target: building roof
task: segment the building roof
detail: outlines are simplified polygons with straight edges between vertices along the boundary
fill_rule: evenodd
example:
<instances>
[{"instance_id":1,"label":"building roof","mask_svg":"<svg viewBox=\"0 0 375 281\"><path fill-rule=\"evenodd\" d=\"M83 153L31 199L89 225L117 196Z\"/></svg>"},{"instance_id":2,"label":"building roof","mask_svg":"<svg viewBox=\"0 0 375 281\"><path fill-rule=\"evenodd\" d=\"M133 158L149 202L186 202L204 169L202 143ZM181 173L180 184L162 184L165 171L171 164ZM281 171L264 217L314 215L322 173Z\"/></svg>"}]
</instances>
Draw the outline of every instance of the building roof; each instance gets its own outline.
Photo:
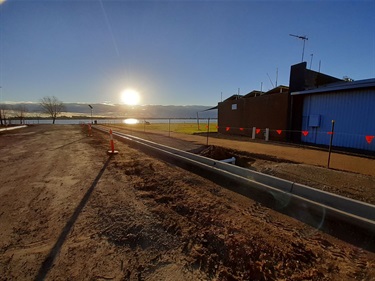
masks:
<instances>
[{"instance_id":1,"label":"building roof","mask_svg":"<svg viewBox=\"0 0 375 281\"><path fill-rule=\"evenodd\" d=\"M285 93L289 91L289 87L288 86L280 85L266 92L255 90L252 91L242 97L243 98L249 98L261 96L266 95L274 94Z\"/></svg>"},{"instance_id":2,"label":"building roof","mask_svg":"<svg viewBox=\"0 0 375 281\"><path fill-rule=\"evenodd\" d=\"M242 95L235 94L231 96L224 100L224 103L226 101L233 100L237 100L243 97Z\"/></svg>"},{"instance_id":3,"label":"building roof","mask_svg":"<svg viewBox=\"0 0 375 281\"><path fill-rule=\"evenodd\" d=\"M292 92L291 95L313 94L329 92L344 91L356 89L367 88L375 88L375 78L371 78L373 79L368 79L355 81L347 82L347 81L328 84L324 85L320 87L308 90L295 92Z\"/></svg>"},{"instance_id":4,"label":"building roof","mask_svg":"<svg viewBox=\"0 0 375 281\"><path fill-rule=\"evenodd\" d=\"M218 109L218 106L214 106L214 107L209 108L202 111L198 111L200 112L204 112L212 110L214 110Z\"/></svg>"},{"instance_id":5,"label":"building roof","mask_svg":"<svg viewBox=\"0 0 375 281\"><path fill-rule=\"evenodd\" d=\"M259 96L265 93L265 92L260 91L256 90L254 90L252 91L242 97L244 98L248 98L252 97Z\"/></svg>"},{"instance_id":6,"label":"building roof","mask_svg":"<svg viewBox=\"0 0 375 281\"><path fill-rule=\"evenodd\" d=\"M277 94L281 93L285 93L289 92L289 88L288 86L280 85L270 90L265 93L264 94L264 95Z\"/></svg>"}]
</instances>

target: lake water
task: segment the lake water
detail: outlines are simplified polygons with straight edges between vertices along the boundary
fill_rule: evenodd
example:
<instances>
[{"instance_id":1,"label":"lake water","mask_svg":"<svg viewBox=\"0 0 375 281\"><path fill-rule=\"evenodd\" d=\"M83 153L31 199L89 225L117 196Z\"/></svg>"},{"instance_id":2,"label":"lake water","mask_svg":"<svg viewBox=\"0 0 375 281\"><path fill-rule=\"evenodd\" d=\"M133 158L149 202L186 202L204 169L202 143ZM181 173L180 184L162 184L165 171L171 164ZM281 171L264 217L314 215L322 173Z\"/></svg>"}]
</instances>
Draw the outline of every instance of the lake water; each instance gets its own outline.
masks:
<instances>
[{"instance_id":1,"label":"lake water","mask_svg":"<svg viewBox=\"0 0 375 281\"><path fill-rule=\"evenodd\" d=\"M146 122L153 123L172 123L176 124L191 123L196 123L198 119L194 118L181 118L177 119L171 118L172 119L164 118L157 119L152 118L138 119L130 118L128 119L92 119L96 120L98 124L124 124L122 123L131 124L142 123ZM91 119L56 119L55 124L67 125L68 124L74 124L91 123ZM25 120L24 124L52 124L52 120L48 119L28 119L30 120ZM207 123L209 119L205 118L199 118L199 123ZM12 124L18 125L20 124L19 120L12 120ZM218 119L214 118L210 118L210 122L214 122ZM130 122L126 122L128 121L131 119L133 120Z\"/></svg>"}]
</instances>

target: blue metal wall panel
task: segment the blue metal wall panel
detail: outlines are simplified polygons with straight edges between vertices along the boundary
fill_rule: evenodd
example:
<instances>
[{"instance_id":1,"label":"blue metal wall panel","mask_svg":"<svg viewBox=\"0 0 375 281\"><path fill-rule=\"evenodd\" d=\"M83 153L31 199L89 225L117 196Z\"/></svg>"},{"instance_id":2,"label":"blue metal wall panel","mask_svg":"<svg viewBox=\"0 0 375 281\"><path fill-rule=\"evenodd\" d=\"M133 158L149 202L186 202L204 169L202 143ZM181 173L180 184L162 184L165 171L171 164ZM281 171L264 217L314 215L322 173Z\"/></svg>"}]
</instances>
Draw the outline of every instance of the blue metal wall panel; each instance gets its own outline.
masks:
<instances>
[{"instance_id":1,"label":"blue metal wall panel","mask_svg":"<svg viewBox=\"0 0 375 281\"><path fill-rule=\"evenodd\" d=\"M335 119L335 132L332 145L336 146L375 151L375 138L369 145L366 140L366 135L375 135L375 89L363 90L305 95L303 109L302 130L310 132L307 136L301 136L301 140L305 142L318 144L329 145L330 135L326 133L331 131L331 121ZM320 115L320 127L309 127L309 121L310 116L314 117Z\"/></svg>"}]
</instances>

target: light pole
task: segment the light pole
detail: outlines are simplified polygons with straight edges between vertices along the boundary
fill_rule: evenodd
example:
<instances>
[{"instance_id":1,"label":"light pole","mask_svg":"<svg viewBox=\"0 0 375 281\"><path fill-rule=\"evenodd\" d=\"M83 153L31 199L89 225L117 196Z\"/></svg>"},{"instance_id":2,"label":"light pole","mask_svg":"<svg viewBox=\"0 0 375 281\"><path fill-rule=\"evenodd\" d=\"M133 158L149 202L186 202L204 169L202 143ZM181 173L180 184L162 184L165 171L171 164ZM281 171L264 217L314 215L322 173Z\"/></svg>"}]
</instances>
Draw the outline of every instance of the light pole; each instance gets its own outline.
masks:
<instances>
[{"instance_id":1,"label":"light pole","mask_svg":"<svg viewBox=\"0 0 375 281\"><path fill-rule=\"evenodd\" d=\"M93 115L92 117L93 112L93 108L89 103L88 107L89 106L91 110L91 124L93 124L93 119L92 121Z\"/></svg>"}]
</instances>

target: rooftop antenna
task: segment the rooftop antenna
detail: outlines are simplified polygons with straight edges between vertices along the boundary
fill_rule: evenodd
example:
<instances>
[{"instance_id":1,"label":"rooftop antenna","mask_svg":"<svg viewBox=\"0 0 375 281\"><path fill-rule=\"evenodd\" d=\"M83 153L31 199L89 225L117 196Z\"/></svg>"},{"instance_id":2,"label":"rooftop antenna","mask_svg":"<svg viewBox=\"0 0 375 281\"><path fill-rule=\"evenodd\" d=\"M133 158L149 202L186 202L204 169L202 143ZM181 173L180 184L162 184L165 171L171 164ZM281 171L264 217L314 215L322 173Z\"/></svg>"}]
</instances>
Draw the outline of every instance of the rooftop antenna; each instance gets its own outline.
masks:
<instances>
[{"instance_id":1,"label":"rooftop antenna","mask_svg":"<svg viewBox=\"0 0 375 281\"><path fill-rule=\"evenodd\" d=\"M303 36L290 34L289 35L300 39L303 40L303 44L302 57L302 63L304 59L305 41L309 39L305 36L307 35Z\"/></svg>"},{"instance_id":2,"label":"rooftop antenna","mask_svg":"<svg viewBox=\"0 0 375 281\"><path fill-rule=\"evenodd\" d=\"M314 54L310 54L311 58L310 63L310 71L312 67L313 55Z\"/></svg>"},{"instance_id":3,"label":"rooftop antenna","mask_svg":"<svg viewBox=\"0 0 375 281\"><path fill-rule=\"evenodd\" d=\"M277 88L278 78L278 68L276 68L276 80L275 85Z\"/></svg>"}]
</instances>

